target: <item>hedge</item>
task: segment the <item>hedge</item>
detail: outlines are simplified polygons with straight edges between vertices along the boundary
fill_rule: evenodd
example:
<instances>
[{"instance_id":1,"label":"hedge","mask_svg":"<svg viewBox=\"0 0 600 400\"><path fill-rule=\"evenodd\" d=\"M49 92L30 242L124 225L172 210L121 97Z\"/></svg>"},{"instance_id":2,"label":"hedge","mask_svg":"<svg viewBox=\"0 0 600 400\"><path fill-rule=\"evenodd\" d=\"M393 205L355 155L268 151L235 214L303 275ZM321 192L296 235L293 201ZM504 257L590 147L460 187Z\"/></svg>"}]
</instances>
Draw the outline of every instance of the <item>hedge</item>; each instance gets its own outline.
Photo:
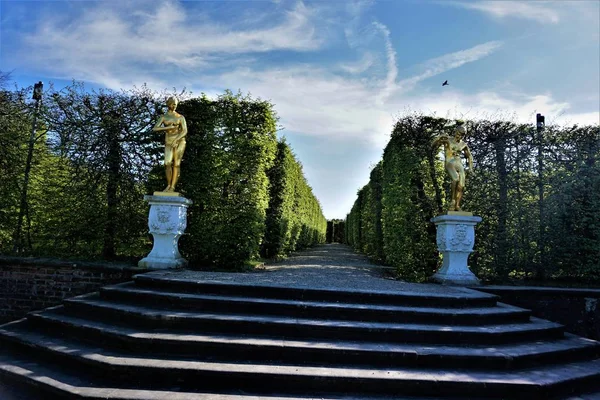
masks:
<instances>
[{"instance_id":1,"label":"hedge","mask_svg":"<svg viewBox=\"0 0 600 400\"><path fill-rule=\"evenodd\" d=\"M322 213L321 207L309 186L303 174L301 165L297 160L285 140L278 142L277 155L273 167L268 171L270 200L266 218L266 231L261 250L262 256L266 258L281 257L301 248L324 242L326 230L326 221Z\"/></svg>"},{"instance_id":2,"label":"hedge","mask_svg":"<svg viewBox=\"0 0 600 400\"><path fill-rule=\"evenodd\" d=\"M542 132L537 132L534 126L506 121L484 121L466 121L468 133L466 140L474 157L476 174L467 175L464 208L483 218L476 230L475 252L470 256L470 268L482 278L489 280L505 280L510 278L600 280L600 130L598 126L548 127ZM370 257L396 267L401 277L415 281L424 281L440 266L440 258L435 247L435 228L430 219L445 209L450 181L443 167L443 156L432 149L430 144L436 132L451 129L455 121L414 114L406 116L397 121L381 162L372 171L369 183L361 189L346 222L347 242ZM382 254L377 243L383 243ZM381 199L377 196L381 184Z\"/></svg>"}]
</instances>

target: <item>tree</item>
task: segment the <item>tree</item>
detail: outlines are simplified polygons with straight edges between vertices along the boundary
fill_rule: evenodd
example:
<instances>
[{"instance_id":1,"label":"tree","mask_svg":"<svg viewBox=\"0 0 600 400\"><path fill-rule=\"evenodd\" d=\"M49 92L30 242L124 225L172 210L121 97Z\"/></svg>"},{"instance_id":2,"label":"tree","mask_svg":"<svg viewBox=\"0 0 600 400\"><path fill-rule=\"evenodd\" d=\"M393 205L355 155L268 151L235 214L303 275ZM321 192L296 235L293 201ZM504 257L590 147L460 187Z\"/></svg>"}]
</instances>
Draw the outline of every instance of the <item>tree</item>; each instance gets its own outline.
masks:
<instances>
[{"instance_id":1,"label":"tree","mask_svg":"<svg viewBox=\"0 0 600 400\"><path fill-rule=\"evenodd\" d=\"M22 225L24 216L29 218L27 206L27 191L33 153L33 147L38 138L36 130L32 131L32 106L26 100L31 94L31 88L20 89L13 91L5 90L11 76L0 71L0 125L2 129L0 133L0 169L2 173L0 181L0 231L0 249L7 251L10 241L17 250L22 251Z\"/></svg>"},{"instance_id":2,"label":"tree","mask_svg":"<svg viewBox=\"0 0 600 400\"><path fill-rule=\"evenodd\" d=\"M69 159L72 169L72 181L103 191L103 200L98 210L87 210L98 214L91 220L96 220L102 236L102 257L109 259L117 255L116 244L118 239L128 240L133 234L123 227L133 231L145 228L143 222L146 218L135 218L135 210L141 207L143 184L151 168L158 163L161 140L149 132L160 111L160 107L155 94L146 88L117 92L110 90L86 91L83 84L74 83L66 88L49 96L45 117L48 122L49 132L55 141L56 152ZM88 199L96 197L93 189L78 195Z\"/></svg>"},{"instance_id":3,"label":"tree","mask_svg":"<svg viewBox=\"0 0 600 400\"><path fill-rule=\"evenodd\" d=\"M30 220L29 213L28 193L29 187L30 177L33 159L34 148L39 139L45 137L45 131L42 127L38 126L38 113L39 115L43 94L43 85L41 81L34 85L33 94L32 98L34 99L32 128L27 145L27 157L25 163L25 167L20 199L20 203L16 229L15 230L13 251L18 254L23 253L22 240L22 227L23 221L25 214ZM31 247L30 239L29 241L29 247ZM38 130L42 132L40 134Z\"/></svg>"}]
</instances>

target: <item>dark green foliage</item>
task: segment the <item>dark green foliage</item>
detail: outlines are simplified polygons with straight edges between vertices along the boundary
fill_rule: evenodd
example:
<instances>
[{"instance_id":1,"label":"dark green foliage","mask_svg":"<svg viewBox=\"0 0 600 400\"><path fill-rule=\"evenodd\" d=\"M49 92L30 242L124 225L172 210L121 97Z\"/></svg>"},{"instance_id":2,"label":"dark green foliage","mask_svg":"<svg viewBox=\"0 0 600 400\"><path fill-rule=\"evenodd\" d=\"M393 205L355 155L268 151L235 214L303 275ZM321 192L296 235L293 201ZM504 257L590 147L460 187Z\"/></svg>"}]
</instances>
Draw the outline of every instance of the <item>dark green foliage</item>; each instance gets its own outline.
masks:
<instances>
[{"instance_id":1,"label":"dark green foliage","mask_svg":"<svg viewBox=\"0 0 600 400\"><path fill-rule=\"evenodd\" d=\"M600 147L600 134L598 126L565 128L547 127L542 136L542 179L545 195L542 203L544 218L540 220L538 137L534 127L506 122L481 121L471 124L468 141L475 159L477 173L471 177L468 187L469 208L484 219L477 229L476 253L469 264L480 276L490 279L524 278L539 279L575 279L582 280L597 279L600 269L600 236L597 229L599 219L600 201L597 195ZM579 230L575 226L586 227Z\"/></svg>"},{"instance_id":2,"label":"dark green foliage","mask_svg":"<svg viewBox=\"0 0 600 400\"><path fill-rule=\"evenodd\" d=\"M27 90L12 92L5 90L0 90L0 131L0 249L6 250L11 248L19 210L20 197L23 185L23 179L27 154L27 148L32 126L32 119L33 105L28 103L24 100L31 97L31 92ZM0 72L0 85L8 77ZM26 215L28 221L30 221L30 215Z\"/></svg>"},{"instance_id":3,"label":"dark green foliage","mask_svg":"<svg viewBox=\"0 0 600 400\"><path fill-rule=\"evenodd\" d=\"M370 182L359 192L359 196L347 220L347 231L351 236L349 243L374 259L390 264L396 267L403 278L415 281L423 281L436 270L438 256L435 247L435 231L430 226L429 221L441 206L441 191L431 146L432 136L428 130L443 126L442 121L429 118L411 117L398 122L384 151L383 160L372 170Z\"/></svg>"},{"instance_id":4,"label":"dark green foliage","mask_svg":"<svg viewBox=\"0 0 600 400\"><path fill-rule=\"evenodd\" d=\"M432 135L426 131L435 127L440 121L414 118L397 123L389 143L384 151L382 181L382 218L385 261L395 266L404 278L421 282L433 273L437 264L437 256L435 246L435 232L430 226L430 220L435 214L440 205L435 203L437 179L430 174L434 169L431 145Z\"/></svg>"},{"instance_id":5,"label":"dark green foliage","mask_svg":"<svg viewBox=\"0 0 600 400\"><path fill-rule=\"evenodd\" d=\"M295 249L300 249L305 248L317 243L324 243L326 232L326 219L322 214L321 207L319 203L312 193L312 189L308 184L304 178L296 180L294 212L298 217L300 222L297 226L292 228L292 237L295 238L295 232L299 232L297 240L295 244ZM302 175L301 168L298 168L300 177ZM287 251L293 251L294 248L291 248Z\"/></svg>"},{"instance_id":6,"label":"dark green foliage","mask_svg":"<svg viewBox=\"0 0 600 400\"><path fill-rule=\"evenodd\" d=\"M327 243L345 243L345 220L339 219L335 219L327 221L327 240L326 238Z\"/></svg>"},{"instance_id":7,"label":"dark green foliage","mask_svg":"<svg viewBox=\"0 0 600 400\"><path fill-rule=\"evenodd\" d=\"M266 229L264 238L261 249L261 255L266 258L275 257L279 255L283 255L290 244L294 216L293 212L294 202L294 192L295 186L289 177L293 155L285 142L279 141L277 148L277 153L274 165L268 170L270 200L266 215Z\"/></svg>"},{"instance_id":8,"label":"dark green foliage","mask_svg":"<svg viewBox=\"0 0 600 400\"><path fill-rule=\"evenodd\" d=\"M151 239L147 232L148 206L142 195L165 188L164 167L159 165L163 147L163 135L152 133L151 129L160 113L164 98L143 88L125 92L88 91L76 83L59 92L47 91L44 97L44 107L40 115L40 139L36 144L32 167L25 230L28 254L67 257L139 258L150 251ZM285 142L280 143L277 164L276 116L270 103L227 92L215 101L202 97L181 102L178 109L186 118L189 130L179 190L194 202L188 212L188 229L179 247L192 264L225 268L237 268L258 257L261 246L267 256L275 257L305 246L324 242L326 225L320 206L302 174L302 168ZM0 122L8 127L0 136L2 169L0 221L0 252L10 252L16 216L19 210L19 186L23 180L23 163L31 130L32 105L25 101L28 93L1 91L0 96Z\"/></svg>"},{"instance_id":9,"label":"dark green foliage","mask_svg":"<svg viewBox=\"0 0 600 400\"><path fill-rule=\"evenodd\" d=\"M335 243L345 243L345 220L333 220L333 227L332 242Z\"/></svg>"},{"instance_id":10,"label":"dark green foliage","mask_svg":"<svg viewBox=\"0 0 600 400\"><path fill-rule=\"evenodd\" d=\"M351 210L346 219L346 224L345 226L346 230L345 234L347 243L356 249L360 251L362 248L362 237L361 233L362 217L362 212L361 212L364 202L364 188L359 190L357 194L357 199L354 204Z\"/></svg>"},{"instance_id":11,"label":"dark green foliage","mask_svg":"<svg viewBox=\"0 0 600 400\"><path fill-rule=\"evenodd\" d=\"M326 243L332 243L333 231L334 222L332 220L328 220L327 223L326 239Z\"/></svg>"},{"instance_id":12,"label":"dark green foliage","mask_svg":"<svg viewBox=\"0 0 600 400\"><path fill-rule=\"evenodd\" d=\"M371 171L371 181L358 192L358 198L353 208L346 221L346 236L348 243L358 250L365 253L371 258L377 261L384 261L383 241L382 220L381 216L382 210L382 164L381 162Z\"/></svg>"},{"instance_id":13,"label":"dark green foliage","mask_svg":"<svg viewBox=\"0 0 600 400\"><path fill-rule=\"evenodd\" d=\"M186 117L188 128L188 140L181 173L180 190L195 203L188 210L188 234L181 243L182 252L195 264L210 265L226 268L238 268L246 261L258 256L259 248L265 232L265 218L269 199L267 171L273 164L276 153L276 119L270 103L227 93L214 101L204 98L191 99L180 104L177 110Z\"/></svg>"},{"instance_id":14,"label":"dark green foliage","mask_svg":"<svg viewBox=\"0 0 600 400\"><path fill-rule=\"evenodd\" d=\"M468 183L463 206L484 219L477 227L475 251L470 258L470 268L484 279L530 278L600 280L600 131L598 126L565 128L549 127L543 132L541 160L538 154L539 136L534 127L503 121L468 121L466 140L474 157L476 173L467 176ZM441 157L430 149L432 132L441 131L455 122L412 114L399 120L384 153L380 178L377 166L372 172L369 184L359 191L358 197L347 219L347 242L374 258L378 258L396 267L403 278L419 281L431 276L440 262L435 247L435 228L429 219L443 209L449 183ZM381 235L383 242L383 257L378 257L376 252L378 199L375 194L381 178ZM540 203L539 190L540 177L544 190L544 198ZM541 176L539 168L540 160L543 167ZM540 209L545 217L540 221Z\"/></svg>"},{"instance_id":15,"label":"dark green foliage","mask_svg":"<svg viewBox=\"0 0 600 400\"><path fill-rule=\"evenodd\" d=\"M553 173L547 172L552 183L548 186L555 189L550 192L545 203L548 222L545 227L548 250L548 259L552 261L553 268L552 273L559 277L579 276L591 281L600 281L600 128L588 126L555 132L556 141L569 144L557 146L553 139L548 150L558 162Z\"/></svg>"},{"instance_id":16,"label":"dark green foliage","mask_svg":"<svg viewBox=\"0 0 600 400\"><path fill-rule=\"evenodd\" d=\"M364 199L363 206L361 210L361 230L363 238L361 239L362 247L362 251L373 259L380 262L384 261L382 219L382 199L383 195L382 188L382 181L383 175L382 161L371 172L369 183L364 187Z\"/></svg>"},{"instance_id":17,"label":"dark green foliage","mask_svg":"<svg viewBox=\"0 0 600 400\"><path fill-rule=\"evenodd\" d=\"M53 229L39 234L43 237L55 236L62 239L55 244L62 254L89 256L100 254L107 260L119 256L141 256L147 241L144 236L147 231L145 211L143 182L159 154L158 143L149 132L158 114L158 103L147 89L124 92L116 92L108 90L88 91L80 84L75 83L59 92L49 91L46 96L44 117L55 156L54 173L62 176L62 180L45 179L43 183L55 197L46 199L55 211L38 227L42 230ZM47 241L40 241L40 252L47 253L54 246Z\"/></svg>"},{"instance_id":18,"label":"dark green foliage","mask_svg":"<svg viewBox=\"0 0 600 400\"><path fill-rule=\"evenodd\" d=\"M278 143L277 155L273 167L268 171L270 200L266 218L266 230L261 249L261 255L266 258L280 257L300 248L324 242L324 218L318 201L314 196L304 177L300 163L296 160L290 148L284 140Z\"/></svg>"}]
</instances>

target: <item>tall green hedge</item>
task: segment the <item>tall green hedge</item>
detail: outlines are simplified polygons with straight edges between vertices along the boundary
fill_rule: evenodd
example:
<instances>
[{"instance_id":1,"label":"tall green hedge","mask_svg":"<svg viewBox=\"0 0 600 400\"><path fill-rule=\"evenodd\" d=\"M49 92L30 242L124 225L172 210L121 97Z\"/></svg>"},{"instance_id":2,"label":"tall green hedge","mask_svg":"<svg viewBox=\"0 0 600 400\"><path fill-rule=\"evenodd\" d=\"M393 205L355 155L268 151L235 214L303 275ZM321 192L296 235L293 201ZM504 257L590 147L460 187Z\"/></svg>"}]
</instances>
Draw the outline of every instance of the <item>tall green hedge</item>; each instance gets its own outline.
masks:
<instances>
[{"instance_id":1,"label":"tall green hedge","mask_svg":"<svg viewBox=\"0 0 600 400\"><path fill-rule=\"evenodd\" d=\"M384 261L384 245L382 232L382 201L383 195L382 188L383 170L381 162L371 171L369 183L365 186L363 195L364 197L361 209L361 232L363 237L361 239L362 251L367 254L373 259L377 261Z\"/></svg>"},{"instance_id":2,"label":"tall green hedge","mask_svg":"<svg viewBox=\"0 0 600 400\"><path fill-rule=\"evenodd\" d=\"M371 172L369 183L361 190L347 221L347 231L352 234L352 245L373 259L394 265L405 279L421 281L433 273L437 264L437 256L435 248L435 233L429 226L429 220L441 205L436 204L436 194L440 189L435 173L432 175L430 167L436 168L435 164L429 159L428 154L432 136L429 130L440 125L440 120L412 118L404 120L403 124L396 124L390 140L384 151L383 160Z\"/></svg>"},{"instance_id":3,"label":"tall green hedge","mask_svg":"<svg viewBox=\"0 0 600 400\"><path fill-rule=\"evenodd\" d=\"M345 243L345 219L333 219L327 221L327 225L326 240L327 243Z\"/></svg>"},{"instance_id":4,"label":"tall green hedge","mask_svg":"<svg viewBox=\"0 0 600 400\"><path fill-rule=\"evenodd\" d=\"M296 159L291 149L284 139L278 143L277 154L274 165L268 170L270 199L266 217L266 230L261 249L261 255L266 258L279 257L284 256L295 250L318 243L323 243L326 229L326 223L319 203L309 187L303 174L301 165Z\"/></svg>"},{"instance_id":5,"label":"tall green hedge","mask_svg":"<svg viewBox=\"0 0 600 400\"><path fill-rule=\"evenodd\" d=\"M475 251L470 258L470 267L482 278L492 280L515 278L597 280L600 276L600 132L599 126L549 127L540 134L533 125L517 124L508 121L467 121L467 141L474 158L476 174L467 175L467 186L464 198L464 208L484 218L476 229ZM443 168L443 156L430 147L434 132L450 129L454 121L418 115L407 115L397 122L384 152L382 163L373 169L369 183L361 189L346 222L347 242L368 255L396 267L403 278L418 281L426 280L439 266L440 260L435 247L435 227L429 220L444 209L448 197L449 179ZM376 243L383 241L383 255L378 255ZM381 201L375 194L381 184ZM375 216L381 208L381 218Z\"/></svg>"},{"instance_id":6,"label":"tall green hedge","mask_svg":"<svg viewBox=\"0 0 600 400\"><path fill-rule=\"evenodd\" d=\"M182 164L181 179L179 189L195 203L188 209L188 222L187 235L181 240L181 251L192 263L227 268L239 267L243 262L257 257L265 229L265 220L269 197L267 171L273 164L277 149L276 128L276 117L270 103L227 93L214 101L205 97L188 100L179 105L178 110L186 119L188 127L187 147Z\"/></svg>"},{"instance_id":7,"label":"tall green hedge","mask_svg":"<svg viewBox=\"0 0 600 400\"><path fill-rule=\"evenodd\" d=\"M349 214L347 215L345 227L345 236L347 243L357 250L362 251L363 243L361 231L362 209L364 202L364 194L365 188L363 188L358 191L356 200Z\"/></svg>"}]
</instances>

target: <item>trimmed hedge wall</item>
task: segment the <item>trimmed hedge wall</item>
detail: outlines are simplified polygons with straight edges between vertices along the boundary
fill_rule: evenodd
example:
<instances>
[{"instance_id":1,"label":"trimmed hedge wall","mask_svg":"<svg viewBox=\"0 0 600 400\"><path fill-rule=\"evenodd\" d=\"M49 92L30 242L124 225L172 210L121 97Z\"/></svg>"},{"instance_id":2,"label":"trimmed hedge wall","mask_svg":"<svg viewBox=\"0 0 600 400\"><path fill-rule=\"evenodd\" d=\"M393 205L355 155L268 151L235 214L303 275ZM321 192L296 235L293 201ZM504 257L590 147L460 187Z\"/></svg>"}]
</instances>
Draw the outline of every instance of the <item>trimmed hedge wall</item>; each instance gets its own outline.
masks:
<instances>
[{"instance_id":1,"label":"trimmed hedge wall","mask_svg":"<svg viewBox=\"0 0 600 400\"><path fill-rule=\"evenodd\" d=\"M600 280L600 150L600 130L598 126L590 126L565 128L549 127L541 134L531 125L521 125L506 121L468 121L466 141L474 158L476 174L468 174L464 208L482 217L484 221L478 225L475 249L469 260L471 269L481 278L489 280L502 280L514 278L549 279ZM443 155L430 148L434 133L453 128L454 121L418 115L407 115L397 122L384 152L383 159L372 171L369 183L358 192L357 198L346 220L347 243L376 260L395 266L403 280L424 281L441 265L435 239L435 226L429 220L444 210L450 181L444 170Z\"/></svg>"},{"instance_id":2,"label":"trimmed hedge wall","mask_svg":"<svg viewBox=\"0 0 600 400\"><path fill-rule=\"evenodd\" d=\"M188 234L181 239L181 252L194 264L229 269L239 267L261 255L268 258L277 257L307 246L324 242L326 223L319 204L305 180L300 165L285 142L278 142L276 136L276 116L271 103L228 93L214 101L204 97L181 102L177 110L186 117L189 132L182 170L180 190L195 203L188 210Z\"/></svg>"},{"instance_id":3,"label":"trimmed hedge wall","mask_svg":"<svg viewBox=\"0 0 600 400\"><path fill-rule=\"evenodd\" d=\"M211 265L222 268L238 267L246 261L257 257L265 229L265 212L269 201L267 171L272 166L276 150L276 119L270 103L250 99L228 93L213 101L203 97L182 102L177 110L186 117L188 128L188 142L182 166L180 190L195 203L188 210L188 223L187 234L181 240L181 252L194 264Z\"/></svg>"},{"instance_id":4,"label":"trimmed hedge wall","mask_svg":"<svg viewBox=\"0 0 600 400\"><path fill-rule=\"evenodd\" d=\"M270 199L266 217L266 233L261 249L261 255L266 258L280 257L305 247L325 242L326 226L327 222L322 213L321 206L314 195L303 174L301 165L296 159L291 149L285 140L281 140L277 147L277 153L273 167L267 173L270 182L269 189Z\"/></svg>"},{"instance_id":5,"label":"trimmed hedge wall","mask_svg":"<svg viewBox=\"0 0 600 400\"><path fill-rule=\"evenodd\" d=\"M327 220L327 228L326 239L327 243L346 243L345 236L345 220L339 219Z\"/></svg>"}]
</instances>

